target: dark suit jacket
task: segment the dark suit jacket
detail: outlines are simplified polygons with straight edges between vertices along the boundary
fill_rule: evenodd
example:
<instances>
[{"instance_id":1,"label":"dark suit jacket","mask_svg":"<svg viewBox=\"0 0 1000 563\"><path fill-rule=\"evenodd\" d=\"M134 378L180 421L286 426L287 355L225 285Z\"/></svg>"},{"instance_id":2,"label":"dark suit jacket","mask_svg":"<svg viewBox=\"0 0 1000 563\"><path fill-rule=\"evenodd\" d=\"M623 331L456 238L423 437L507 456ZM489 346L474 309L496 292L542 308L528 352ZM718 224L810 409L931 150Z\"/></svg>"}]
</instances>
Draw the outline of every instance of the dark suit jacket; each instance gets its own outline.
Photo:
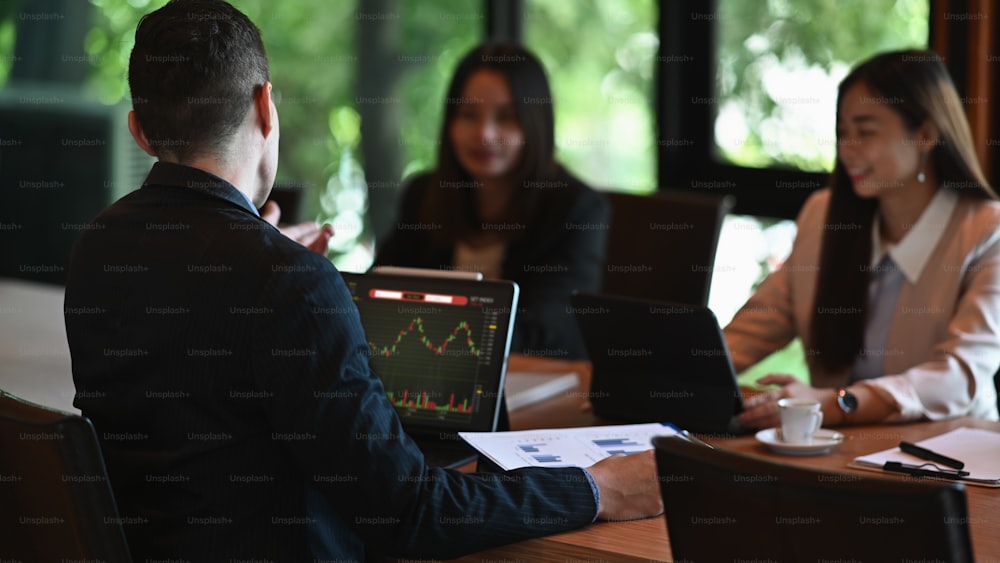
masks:
<instances>
[{"instance_id":1,"label":"dark suit jacket","mask_svg":"<svg viewBox=\"0 0 1000 563\"><path fill-rule=\"evenodd\" d=\"M521 289L511 351L530 355L569 359L586 359L587 353L570 307L570 296L573 291L600 291L611 207L605 197L568 174L563 174L553 184L562 186L542 188L541 209L533 210L540 219L527 225L523 232L509 243L502 267L502 278L517 282ZM426 174L415 178L408 184L402 197L397 223L384 240L377 241L375 264L449 270L453 265L454 246L444 247L432 244L428 231L411 228L421 222L420 210L431 183L430 176Z\"/></svg>"},{"instance_id":2,"label":"dark suit jacket","mask_svg":"<svg viewBox=\"0 0 1000 563\"><path fill-rule=\"evenodd\" d=\"M95 423L135 561L162 559L215 562L249 558L277 561L349 560L364 558L365 549L397 555L449 557L499 544L582 526L593 520L597 505L586 475L579 469L516 471L504 478L468 475L426 466L418 448L404 433L379 379L368 369L368 348L356 308L338 272L325 258L288 239L257 216L234 186L194 168L158 163L142 186L101 213L79 239L72 254L65 300L65 319L77 391L76 404Z\"/></svg>"}]
</instances>

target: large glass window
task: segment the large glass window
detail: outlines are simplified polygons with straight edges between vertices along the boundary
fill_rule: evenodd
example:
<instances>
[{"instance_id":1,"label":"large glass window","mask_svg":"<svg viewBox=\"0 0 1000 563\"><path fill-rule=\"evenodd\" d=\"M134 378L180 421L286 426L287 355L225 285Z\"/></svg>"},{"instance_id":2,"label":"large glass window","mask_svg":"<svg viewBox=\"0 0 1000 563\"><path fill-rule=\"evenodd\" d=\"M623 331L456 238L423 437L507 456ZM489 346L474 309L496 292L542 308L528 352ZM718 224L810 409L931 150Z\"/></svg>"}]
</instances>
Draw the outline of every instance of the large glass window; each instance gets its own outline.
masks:
<instances>
[{"instance_id":1,"label":"large glass window","mask_svg":"<svg viewBox=\"0 0 1000 563\"><path fill-rule=\"evenodd\" d=\"M282 130L293 134L282 135L278 182L305 186L315 199L326 180L327 170L335 155L331 154L329 117L337 108L351 103L355 61L353 40L355 3L351 1L297 0L294 9L277 5L267 0L231 0L234 5L249 16L261 30L271 65L272 82L277 92ZM94 67L88 88L110 105L126 99L128 58L134 43L134 30L141 16L165 4L167 0L90 0L96 6L94 26L87 36L85 49ZM307 202L307 209L315 211L316 202Z\"/></svg>"},{"instance_id":2,"label":"large glass window","mask_svg":"<svg viewBox=\"0 0 1000 563\"><path fill-rule=\"evenodd\" d=\"M303 201L299 219L333 223L336 233L331 245L331 256L340 268L357 271L366 269L372 260L371 231L367 218L367 192L372 189L398 190L401 176L434 166L445 90L458 58L481 40L485 25L482 0L434 0L380 4L379 11L358 0L331 2L324 0L297 0L294 6L277 5L267 0L231 0L260 27L269 56L282 129L277 185L301 190ZM142 14L162 6L167 0L90 0L96 8L95 23L86 40L87 53L94 66L88 89L108 104L127 103L126 73L135 26ZM361 119L379 119L378 132L390 128L393 134L378 139L380 161L364 163L361 153ZM378 69L361 68L355 33L383 33L386 41L376 42ZM358 82L361 76L378 83L376 92L359 93ZM386 163L400 163L400 169L384 175ZM0 43L6 36L0 27Z\"/></svg>"},{"instance_id":3,"label":"large glass window","mask_svg":"<svg viewBox=\"0 0 1000 563\"><path fill-rule=\"evenodd\" d=\"M406 2L402 5L405 26L399 59L404 65L405 72L399 87L401 105L398 142L403 154L403 176L433 168L436 164L446 91L459 60L484 38L485 20L482 0L425 0L420 2Z\"/></svg>"},{"instance_id":4,"label":"large glass window","mask_svg":"<svg viewBox=\"0 0 1000 563\"><path fill-rule=\"evenodd\" d=\"M771 0L767 1L719 0L717 90L718 110L714 133L719 156L728 163L750 167L788 167L817 172L830 172L835 156L835 110L837 85L854 64L878 52L902 48L925 48L928 41L929 0ZM783 260L794 231L794 226L748 217L733 221L722 233L719 251L720 267L712 287L721 318L729 318L761 277L730 275L733 271L746 272L746 268L725 261L758 257L759 271L764 275Z\"/></svg>"},{"instance_id":5,"label":"large glass window","mask_svg":"<svg viewBox=\"0 0 1000 563\"><path fill-rule=\"evenodd\" d=\"M551 82L555 112L557 157L585 182L597 188L647 193L657 188L655 160L654 70L658 41L656 30L657 9L654 0L638 0L627 2L611 2L599 0L527 0L525 4L525 44L542 59Z\"/></svg>"},{"instance_id":6,"label":"large glass window","mask_svg":"<svg viewBox=\"0 0 1000 563\"><path fill-rule=\"evenodd\" d=\"M459 59L482 40L485 21L482 0L429 0L418 2L398 0L390 3L396 10L389 15L398 20L366 25L360 36L362 63L358 68L360 93L358 110L365 125L364 151L371 230L376 237L386 232L399 213L397 208L404 178L436 166L446 90ZM338 262L337 266L352 271L363 271L370 266L373 256L370 250L365 257L356 252L351 262ZM376 105L361 105L370 98Z\"/></svg>"},{"instance_id":7,"label":"large glass window","mask_svg":"<svg viewBox=\"0 0 1000 563\"><path fill-rule=\"evenodd\" d=\"M714 131L717 158L725 163L754 168L780 167L823 173L832 170L836 152L835 123L837 85L855 63L882 51L904 48L925 48L928 43L929 0L771 0L765 1L719 0L718 22L717 112ZM729 216L721 233L709 305L725 325L764 277L784 262L795 236L795 222L747 216ZM740 382L750 385L759 377L775 370L808 378L801 342L796 339L786 348L744 373Z\"/></svg>"},{"instance_id":8,"label":"large glass window","mask_svg":"<svg viewBox=\"0 0 1000 563\"><path fill-rule=\"evenodd\" d=\"M375 210L366 210L364 189L342 189L369 177L368 196L384 184L393 194L406 175L435 165L444 92L458 58L484 37L484 0L371 1L296 0L293 7L264 0L232 0L261 27L272 63L272 79L279 94L283 133L278 182L306 187L302 218L333 221L336 231L334 255L354 253L351 269L363 269L370 258L371 231L366 215L391 209L382 199ZM722 162L753 167L787 167L818 171L828 170L833 160L833 99L837 82L853 63L879 50L927 44L929 0L718 0L718 38L717 115L714 123L716 152ZM609 2L600 0L523 0L524 43L541 57L552 83L556 113L557 157L585 181L598 188L645 192L672 181L671 177L656 179L655 101L658 1ZM95 8L93 24L85 40L86 61L93 68L84 92L108 104L127 104L126 68L138 17L164 4L167 0L89 0ZM364 77L386 83L376 94L389 103L375 107L382 118L376 147L364 150L375 162L363 162L359 139L361 122L371 123L357 93ZM392 64L360 69L358 46L373 19L391 20L374 47L392 53ZM17 28L16 1L0 6L0 55L11 53ZM14 58L0 56L0 84L4 81ZM367 5L383 6L387 13L368 13ZM764 255L758 248L743 255Z\"/></svg>"},{"instance_id":9,"label":"large glass window","mask_svg":"<svg viewBox=\"0 0 1000 563\"><path fill-rule=\"evenodd\" d=\"M232 0L233 5L245 13L260 28L271 65L271 78L282 127L277 186L293 186L303 194L298 219L332 222L337 232L331 255L339 259L365 249L359 243L365 233L363 188L361 184L362 201L358 201L358 189L344 191L337 182L344 166L345 151L356 151L358 125L353 98L356 61L354 44L356 1L297 0L294 7L279 6L268 0ZM128 104L127 68L136 26L141 16L166 4L166 0L90 0L95 7L94 24L85 39L86 54L93 68L86 89L106 104Z\"/></svg>"},{"instance_id":10,"label":"large glass window","mask_svg":"<svg viewBox=\"0 0 1000 563\"><path fill-rule=\"evenodd\" d=\"M786 166L808 171L824 172L831 169L835 153L834 122L837 84L855 63L881 51L903 48L926 47L928 39L929 0L771 0L767 1L719 0L718 21L718 113L715 123L715 140L720 156L733 164L752 167Z\"/></svg>"}]
</instances>

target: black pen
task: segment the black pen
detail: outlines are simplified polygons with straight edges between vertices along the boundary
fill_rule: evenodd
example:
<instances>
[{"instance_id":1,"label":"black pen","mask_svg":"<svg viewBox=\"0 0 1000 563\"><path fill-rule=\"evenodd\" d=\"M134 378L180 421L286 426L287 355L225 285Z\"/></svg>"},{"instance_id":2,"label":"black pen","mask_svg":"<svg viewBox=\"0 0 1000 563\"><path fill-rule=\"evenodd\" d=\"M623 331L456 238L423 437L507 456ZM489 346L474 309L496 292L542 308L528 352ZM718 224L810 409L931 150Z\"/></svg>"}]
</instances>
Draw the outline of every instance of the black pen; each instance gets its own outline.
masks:
<instances>
[{"instance_id":1,"label":"black pen","mask_svg":"<svg viewBox=\"0 0 1000 563\"><path fill-rule=\"evenodd\" d=\"M900 450L908 454L949 467L960 470L964 468L964 462L942 455L911 443L903 441L899 445Z\"/></svg>"},{"instance_id":2,"label":"black pen","mask_svg":"<svg viewBox=\"0 0 1000 563\"><path fill-rule=\"evenodd\" d=\"M964 471L936 470L928 469L918 466L909 465L899 462L887 461L883 466L883 470L907 474L913 476L942 478L956 480L960 480L969 475L969 472Z\"/></svg>"}]
</instances>

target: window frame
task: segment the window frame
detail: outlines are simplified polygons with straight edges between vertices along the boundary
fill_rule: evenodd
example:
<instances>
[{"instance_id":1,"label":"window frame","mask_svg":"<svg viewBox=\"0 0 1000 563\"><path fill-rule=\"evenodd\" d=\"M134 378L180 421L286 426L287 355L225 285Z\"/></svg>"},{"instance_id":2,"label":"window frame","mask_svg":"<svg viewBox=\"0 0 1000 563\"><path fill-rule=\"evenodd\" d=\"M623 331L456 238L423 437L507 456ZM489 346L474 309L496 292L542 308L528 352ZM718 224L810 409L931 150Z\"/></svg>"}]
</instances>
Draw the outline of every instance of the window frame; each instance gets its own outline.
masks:
<instances>
[{"instance_id":1,"label":"window frame","mask_svg":"<svg viewBox=\"0 0 1000 563\"><path fill-rule=\"evenodd\" d=\"M781 167L750 168L721 161L716 155L714 133L714 119L717 110L716 75L719 0L673 1L661 0L658 27L661 49L658 66L656 113L658 117L658 176L661 187L691 191L705 191L707 185L713 193L736 196L736 205L733 212L739 214L794 219L802 205L811 193L827 185L829 174ZM709 103L688 103L693 99L705 100ZM932 14L937 0L930 0ZM677 139L690 142L670 142ZM933 28L928 35L933 37Z\"/></svg>"},{"instance_id":2,"label":"window frame","mask_svg":"<svg viewBox=\"0 0 1000 563\"><path fill-rule=\"evenodd\" d=\"M736 196L735 214L794 219L803 204L812 192L827 185L829 174L776 166L760 168L745 167L722 161L717 156L714 134L717 99L715 88L718 26L718 0L659 0L656 32L661 40L655 65L654 92L656 183L658 190L676 190ZM485 0L485 39L523 41L524 0ZM930 17L928 44L934 36L935 18ZM940 0L929 0L931 14L935 14ZM953 35L951 41L962 41ZM960 73L962 68L951 69Z\"/></svg>"}]
</instances>

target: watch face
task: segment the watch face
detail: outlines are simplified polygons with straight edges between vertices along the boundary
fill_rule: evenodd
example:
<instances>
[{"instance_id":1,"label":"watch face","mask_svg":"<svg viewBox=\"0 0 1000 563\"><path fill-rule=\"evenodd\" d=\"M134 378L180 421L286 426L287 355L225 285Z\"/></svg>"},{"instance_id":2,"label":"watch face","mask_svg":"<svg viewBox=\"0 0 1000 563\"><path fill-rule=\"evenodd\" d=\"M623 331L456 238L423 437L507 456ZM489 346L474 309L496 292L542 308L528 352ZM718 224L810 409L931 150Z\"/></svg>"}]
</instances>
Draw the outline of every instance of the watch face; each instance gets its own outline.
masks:
<instances>
[{"instance_id":1,"label":"watch face","mask_svg":"<svg viewBox=\"0 0 1000 563\"><path fill-rule=\"evenodd\" d=\"M847 413L852 413L857 409L858 405L857 397L852 393L846 390L840 390L838 394L838 403L842 410Z\"/></svg>"}]
</instances>

